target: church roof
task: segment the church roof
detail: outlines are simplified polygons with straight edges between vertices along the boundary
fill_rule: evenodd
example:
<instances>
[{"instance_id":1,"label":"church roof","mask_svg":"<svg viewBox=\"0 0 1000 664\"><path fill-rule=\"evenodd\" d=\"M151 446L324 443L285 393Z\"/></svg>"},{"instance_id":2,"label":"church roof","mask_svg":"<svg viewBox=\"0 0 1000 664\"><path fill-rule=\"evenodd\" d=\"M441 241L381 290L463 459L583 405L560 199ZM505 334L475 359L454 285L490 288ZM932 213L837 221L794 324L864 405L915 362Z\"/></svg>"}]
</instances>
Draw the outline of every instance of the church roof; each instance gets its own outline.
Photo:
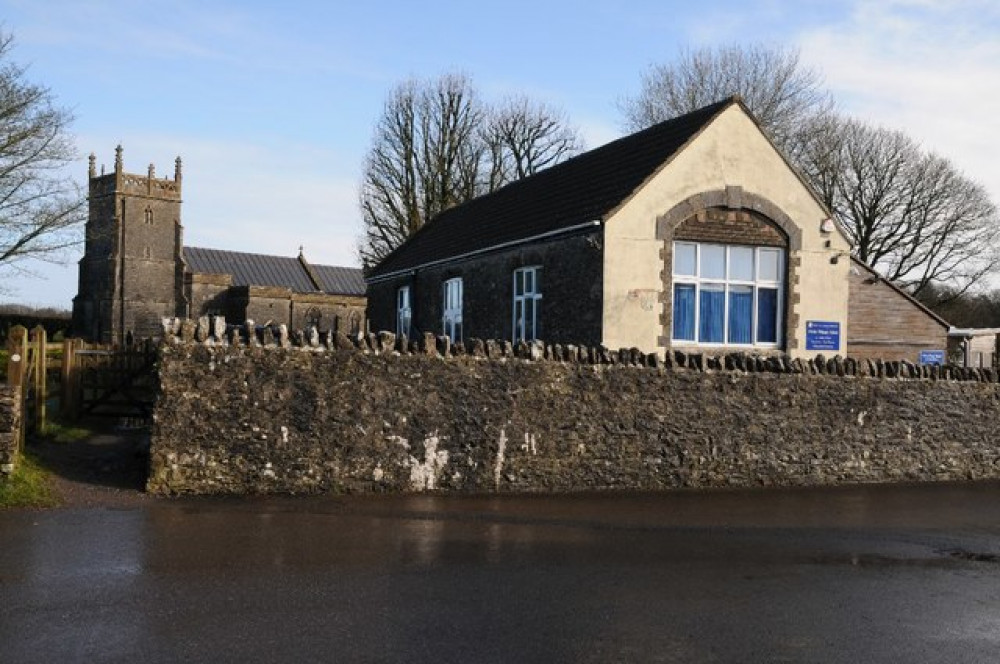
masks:
<instances>
[{"instance_id":1,"label":"church roof","mask_svg":"<svg viewBox=\"0 0 1000 664\"><path fill-rule=\"evenodd\" d=\"M368 278L375 278L537 237L564 232L608 217L725 108L741 102L735 96L608 143L490 193L447 210L430 221L371 270Z\"/></svg>"},{"instance_id":2,"label":"church roof","mask_svg":"<svg viewBox=\"0 0 1000 664\"><path fill-rule=\"evenodd\" d=\"M361 269L323 265L310 265L302 256L292 257L259 254L195 247L183 247L183 256L189 271L194 273L231 274L234 286L256 286L288 288L294 292L305 293L323 292L337 295L364 296L365 290Z\"/></svg>"},{"instance_id":3,"label":"church roof","mask_svg":"<svg viewBox=\"0 0 1000 664\"><path fill-rule=\"evenodd\" d=\"M365 295L365 285L362 270L358 268L352 268L324 265L312 265L324 292L340 294L361 296Z\"/></svg>"}]
</instances>

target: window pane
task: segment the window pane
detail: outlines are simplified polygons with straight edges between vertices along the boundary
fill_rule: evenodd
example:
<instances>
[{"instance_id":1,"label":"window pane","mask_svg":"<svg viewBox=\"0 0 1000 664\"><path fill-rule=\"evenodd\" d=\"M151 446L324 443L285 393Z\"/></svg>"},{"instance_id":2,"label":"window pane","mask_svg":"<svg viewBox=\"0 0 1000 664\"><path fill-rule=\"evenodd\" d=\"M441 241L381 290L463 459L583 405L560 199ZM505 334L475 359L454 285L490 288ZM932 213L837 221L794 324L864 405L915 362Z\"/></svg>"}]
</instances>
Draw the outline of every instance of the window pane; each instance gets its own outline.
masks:
<instances>
[{"instance_id":1,"label":"window pane","mask_svg":"<svg viewBox=\"0 0 1000 664\"><path fill-rule=\"evenodd\" d=\"M771 249L760 249L758 253L759 266L758 269L758 279L766 281L778 281L780 270L780 251Z\"/></svg>"},{"instance_id":2,"label":"window pane","mask_svg":"<svg viewBox=\"0 0 1000 664\"><path fill-rule=\"evenodd\" d=\"M533 270L524 270L524 278L525 282L524 287L524 293L526 294L534 292L533 283Z\"/></svg>"},{"instance_id":3,"label":"window pane","mask_svg":"<svg viewBox=\"0 0 1000 664\"><path fill-rule=\"evenodd\" d=\"M757 318L757 343L777 343L777 316L778 306L777 289L761 288L758 291Z\"/></svg>"},{"instance_id":4,"label":"window pane","mask_svg":"<svg viewBox=\"0 0 1000 664\"><path fill-rule=\"evenodd\" d=\"M674 248L674 257L673 274L683 276L696 276L696 245L692 244L675 243Z\"/></svg>"},{"instance_id":5,"label":"window pane","mask_svg":"<svg viewBox=\"0 0 1000 664\"><path fill-rule=\"evenodd\" d=\"M673 300L673 339L695 341L695 286L691 284L675 284Z\"/></svg>"},{"instance_id":6,"label":"window pane","mask_svg":"<svg viewBox=\"0 0 1000 664\"><path fill-rule=\"evenodd\" d=\"M537 268L532 271L533 273L533 287L534 285L533 293L538 294L542 292L540 283L541 279L541 268Z\"/></svg>"},{"instance_id":7,"label":"window pane","mask_svg":"<svg viewBox=\"0 0 1000 664\"><path fill-rule=\"evenodd\" d=\"M718 245L701 245L701 267L700 274L701 278L721 279L725 278L725 247Z\"/></svg>"},{"instance_id":8,"label":"window pane","mask_svg":"<svg viewBox=\"0 0 1000 664\"><path fill-rule=\"evenodd\" d=\"M531 341L534 337L534 299L526 299L524 303L523 314L524 314L523 335L523 339L526 341Z\"/></svg>"},{"instance_id":9,"label":"window pane","mask_svg":"<svg viewBox=\"0 0 1000 664\"><path fill-rule=\"evenodd\" d=\"M537 340L543 339L542 323L541 316L541 299L536 298L533 303L532 313L533 312L533 331L532 339ZM536 274L536 287L537 285L537 272Z\"/></svg>"},{"instance_id":10,"label":"window pane","mask_svg":"<svg viewBox=\"0 0 1000 664\"><path fill-rule=\"evenodd\" d=\"M523 295L523 270L516 270L514 273L514 292L515 296L519 296Z\"/></svg>"},{"instance_id":11,"label":"window pane","mask_svg":"<svg viewBox=\"0 0 1000 664\"><path fill-rule=\"evenodd\" d=\"M753 262L754 249L750 247L730 247L730 263L729 280L754 281Z\"/></svg>"},{"instance_id":12,"label":"window pane","mask_svg":"<svg viewBox=\"0 0 1000 664\"><path fill-rule=\"evenodd\" d=\"M753 290L751 286L732 286L729 295L729 322L728 337L729 343L738 344L748 344L752 343Z\"/></svg>"},{"instance_id":13,"label":"window pane","mask_svg":"<svg viewBox=\"0 0 1000 664\"><path fill-rule=\"evenodd\" d=\"M720 285L703 285L700 293L699 304L700 308L699 333L699 341L707 343L721 343L724 339L725 293L724 287Z\"/></svg>"}]
</instances>

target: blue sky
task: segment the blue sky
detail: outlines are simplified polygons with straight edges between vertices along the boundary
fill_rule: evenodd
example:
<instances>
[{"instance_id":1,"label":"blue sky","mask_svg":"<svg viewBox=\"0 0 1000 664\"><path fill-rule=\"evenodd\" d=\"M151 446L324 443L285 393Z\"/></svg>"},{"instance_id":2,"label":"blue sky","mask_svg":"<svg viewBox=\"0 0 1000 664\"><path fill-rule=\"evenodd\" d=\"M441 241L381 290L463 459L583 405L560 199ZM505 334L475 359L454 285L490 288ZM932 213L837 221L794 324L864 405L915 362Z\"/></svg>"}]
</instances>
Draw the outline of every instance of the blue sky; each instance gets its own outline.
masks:
<instances>
[{"instance_id":1,"label":"blue sky","mask_svg":"<svg viewBox=\"0 0 1000 664\"><path fill-rule=\"evenodd\" d=\"M1000 4L993 0L796 0L573 2L332 2L194 1L144 2L68 0L0 0L0 19L17 40L13 58L30 66L28 77L47 86L77 116L73 127L80 158L74 175L86 186L86 154L111 167L116 144L123 144L126 171L142 173L154 162L160 175L170 174L175 156L184 158L184 223L186 244L293 256L301 244L313 262L356 265L354 246L361 229L357 201L362 162L386 93L400 80L457 71L470 75L486 99L522 93L563 109L591 148L621 134L621 114L615 102L638 91L641 73L651 64L671 61L681 47L756 42L777 43L799 48L805 63L820 70L844 111L907 132L987 186L1000 202L1000 131ZM26 265L35 275L3 275L6 301L69 307L76 288L76 253L63 267L41 263Z\"/></svg>"}]
</instances>

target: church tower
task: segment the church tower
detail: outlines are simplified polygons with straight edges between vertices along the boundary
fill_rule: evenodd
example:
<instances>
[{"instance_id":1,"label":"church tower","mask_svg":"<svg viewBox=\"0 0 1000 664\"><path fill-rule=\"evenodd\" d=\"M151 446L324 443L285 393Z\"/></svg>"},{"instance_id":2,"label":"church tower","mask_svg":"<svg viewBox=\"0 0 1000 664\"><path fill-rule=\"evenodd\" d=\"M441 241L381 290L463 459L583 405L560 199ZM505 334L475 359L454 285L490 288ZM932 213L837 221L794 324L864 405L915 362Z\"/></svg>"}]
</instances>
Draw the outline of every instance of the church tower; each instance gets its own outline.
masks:
<instances>
[{"instance_id":1,"label":"church tower","mask_svg":"<svg viewBox=\"0 0 1000 664\"><path fill-rule=\"evenodd\" d=\"M86 226L85 253L79 264L79 284L73 307L73 334L101 343L120 343L130 334L136 338L160 336L162 318L182 314L186 309L183 291L182 228L180 220L181 202L181 159L177 157L173 179L155 177L155 167L151 164L145 177L123 172L122 148L117 146L113 173L97 173L94 154L89 158L89 214Z\"/></svg>"}]
</instances>

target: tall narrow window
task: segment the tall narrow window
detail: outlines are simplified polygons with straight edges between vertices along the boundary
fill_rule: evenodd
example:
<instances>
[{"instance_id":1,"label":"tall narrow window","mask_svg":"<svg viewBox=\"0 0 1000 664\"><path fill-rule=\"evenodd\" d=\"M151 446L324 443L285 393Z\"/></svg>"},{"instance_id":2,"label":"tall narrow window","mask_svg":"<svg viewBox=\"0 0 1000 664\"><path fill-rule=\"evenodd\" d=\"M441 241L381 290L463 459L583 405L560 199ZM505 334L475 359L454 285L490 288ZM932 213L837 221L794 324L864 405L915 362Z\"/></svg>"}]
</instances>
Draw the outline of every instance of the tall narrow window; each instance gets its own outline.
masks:
<instances>
[{"instance_id":1,"label":"tall narrow window","mask_svg":"<svg viewBox=\"0 0 1000 664\"><path fill-rule=\"evenodd\" d=\"M401 286L397 292L397 322L396 331L397 335L404 335L408 337L411 335L411 321L410 286Z\"/></svg>"},{"instance_id":2,"label":"tall narrow window","mask_svg":"<svg viewBox=\"0 0 1000 664\"><path fill-rule=\"evenodd\" d=\"M147 207L144 212L144 219L145 223L151 225L153 222L153 212L151 208Z\"/></svg>"},{"instance_id":3,"label":"tall narrow window","mask_svg":"<svg viewBox=\"0 0 1000 664\"><path fill-rule=\"evenodd\" d=\"M700 344L773 347L778 345L781 326L781 293L783 285L783 250L776 248L721 245L689 242L675 242L674 247L673 274L673 310L672 339L677 342Z\"/></svg>"},{"instance_id":4,"label":"tall narrow window","mask_svg":"<svg viewBox=\"0 0 1000 664\"><path fill-rule=\"evenodd\" d=\"M513 341L529 341L541 338L540 306L542 297L540 282L541 267L535 266L515 270L513 276L514 280L513 313Z\"/></svg>"},{"instance_id":5,"label":"tall narrow window","mask_svg":"<svg viewBox=\"0 0 1000 664\"><path fill-rule=\"evenodd\" d=\"M443 334L449 337L452 342L462 341L463 335L462 303L463 295L463 282L461 278L454 278L443 282L443 314L442 318L443 328Z\"/></svg>"}]
</instances>

